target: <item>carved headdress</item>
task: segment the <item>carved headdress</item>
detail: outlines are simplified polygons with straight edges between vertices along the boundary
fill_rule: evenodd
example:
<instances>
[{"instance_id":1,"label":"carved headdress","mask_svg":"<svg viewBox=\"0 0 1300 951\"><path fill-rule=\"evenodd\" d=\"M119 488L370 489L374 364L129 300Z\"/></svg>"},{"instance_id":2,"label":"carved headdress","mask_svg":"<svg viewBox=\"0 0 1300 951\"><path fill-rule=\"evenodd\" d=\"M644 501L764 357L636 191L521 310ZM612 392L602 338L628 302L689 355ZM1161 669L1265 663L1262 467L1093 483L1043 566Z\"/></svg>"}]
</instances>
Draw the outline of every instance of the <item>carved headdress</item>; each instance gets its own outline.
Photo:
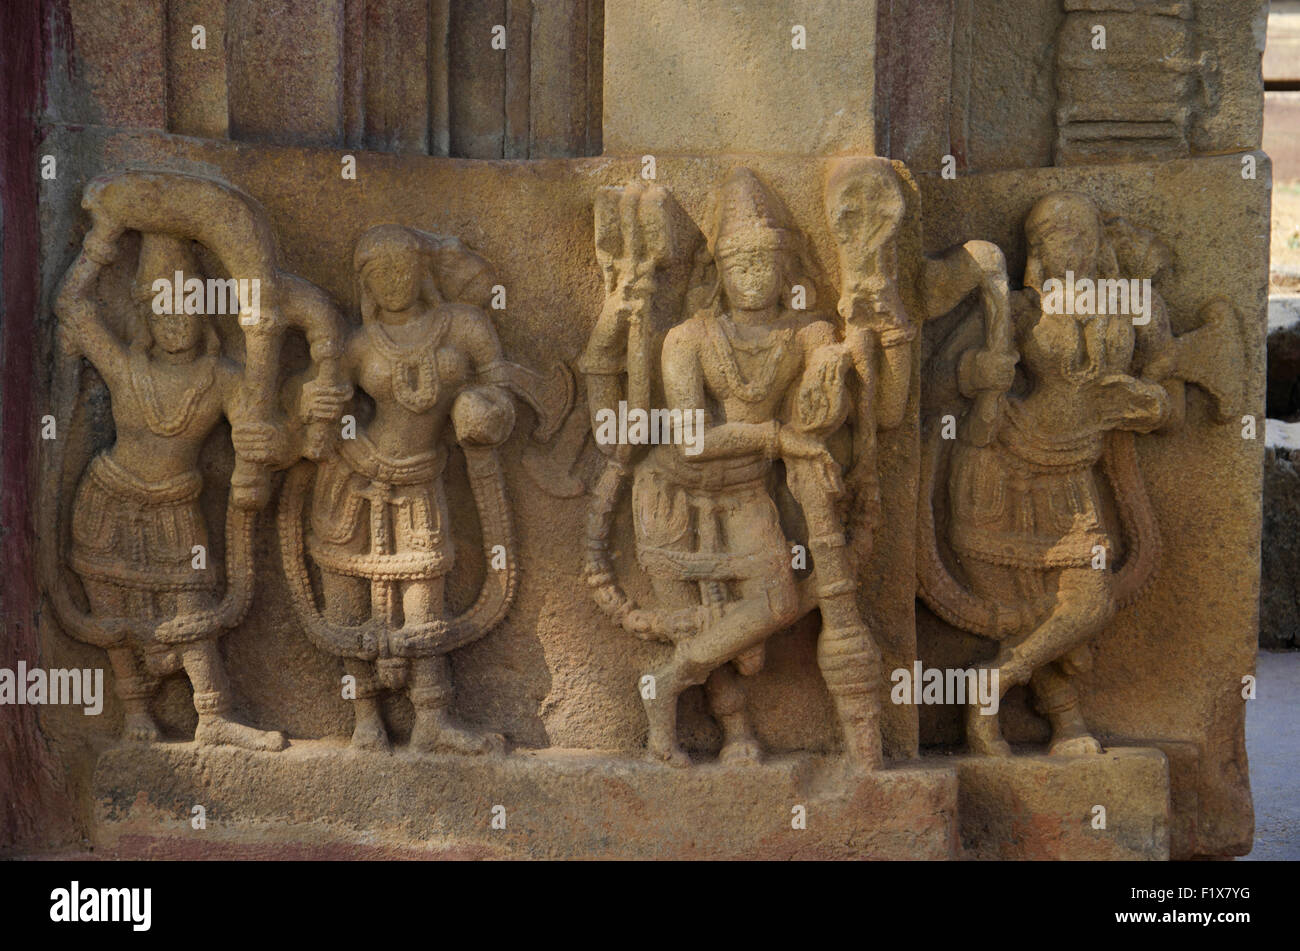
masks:
<instances>
[{"instance_id":1,"label":"carved headdress","mask_svg":"<svg viewBox=\"0 0 1300 951\"><path fill-rule=\"evenodd\" d=\"M366 271L387 255L395 253L412 255L422 266L421 298L430 304L446 299L486 309L496 280L492 267L483 257L465 247L458 237L436 235L394 224L385 224L370 228L359 239L354 252L354 268L358 283L357 294L363 319L374 318L378 305L369 292L364 279Z\"/></svg>"},{"instance_id":2,"label":"carved headdress","mask_svg":"<svg viewBox=\"0 0 1300 951\"><path fill-rule=\"evenodd\" d=\"M716 258L722 258L738 250L758 247L795 251L799 250L799 236L780 200L749 169L741 167L732 171L718 192L714 209L707 226L706 235L708 251Z\"/></svg>"},{"instance_id":3,"label":"carved headdress","mask_svg":"<svg viewBox=\"0 0 1300 951\"><path fill-rule=\"evenodd\" d=\"M1042 260L1036 249L1060 235L1078 231L1091 232L1096 243L1096 273L1078 277L1111 278L1118 276L1119 268L1115 252L1098 207L1090 197L1076 192L1058 191L1046 195L1035 204L1026 219L1025 232L1029 246L1024 281L1024 285L1041 291L1043 281L1051 277L1064 278L1064 275L1044 274Z\"/></svg>"},{"instance_id":4,"label":"carved headdress","mask_svg":"<svg viewBox=\"0 0 1300 951\"><path fill-rule=\"evenodd\" d=\"M731 254L745 249L767 249L782 252L783 266L786 270L784 295L788 295L792 285L801 284L806 289L806 303L810 308L815 301L820 273L808 250L806 239L782 201L747 167L738 167L732 171L716 192L705 219L704 232L706 243L701 263L706 268L717 263ZM716 302L721 289L720 276L715 274L710 301Z\"/></svg>"}]
</instances>

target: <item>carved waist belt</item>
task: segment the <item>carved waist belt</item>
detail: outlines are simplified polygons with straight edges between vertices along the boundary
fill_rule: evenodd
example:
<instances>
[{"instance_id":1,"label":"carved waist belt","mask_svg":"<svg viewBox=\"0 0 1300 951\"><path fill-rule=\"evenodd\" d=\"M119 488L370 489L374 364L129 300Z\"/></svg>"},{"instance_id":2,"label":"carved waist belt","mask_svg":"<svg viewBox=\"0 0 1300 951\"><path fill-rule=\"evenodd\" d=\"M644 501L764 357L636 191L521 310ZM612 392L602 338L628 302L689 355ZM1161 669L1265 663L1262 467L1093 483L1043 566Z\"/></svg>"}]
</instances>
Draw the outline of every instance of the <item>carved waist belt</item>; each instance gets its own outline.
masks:
<instances>
[{"instance_id":1,"label":"carved waist belt","mask_svg":"<svg viewBox=\"0 0 1300 951\"><path fill-rule=\"evenodd\" d=\"M999 440L1000 446L1006 450L1004 457L1009 468L1019 469L1027 474L1078 470L1090 468L1099 461L1103 450L1103 433L1089 432L1054 442L1048 441L1024 427L1015 413L1008 416L1011 425L1004 428Z\"/></svg>"},{"instance_id":2,"label":"carved waist belt","mask_svg":"<svg viewBox=\"0 0 1300 951\"><path fill-rule=\"evenodd\" d=\"M445 454L437 449L433 451L399 459L383 455L368 437L358 433L355 439L340 440L340 453L351 469L373 481L391 486L428 484L438 478L445 467Z\"/></svg>"},{"instance_id":3,"label":"carved waist belt","mask_svg":"<svg viewBox=\"0 0 1300 951\"><path fill-rule=\"evenodd\" d=\"M770 470L771 461L762 455L696 462L683 459L676 448L665 446L655 450L648 461L668 478L684 487L712 492L743 488L754 482L761 482Z\"/></svg>"},{"instance_id":4,"label":"carved waist belt","mask_svg":"<svg viewBox=\"0 0 1300 951\"><path fill-rule=\"evenodd\" d=\"M68 563L82 578L98 580L119 587L148 591L212 590L218 584L214 565L200 571L192 565L193 545L207 545L206 531L197 501L202 487L202 477L193 471L153 483L139 478L104 453L92 460L73 507L72 543Z\"/></svg>"},{"instance_id":5,"label":"carved waist belt","mask_svg":"<svg viewBox=\"0 0 1300 951\"><path fill-rule=\"evenodd\" d=\"M338 459L322 463L318 470L317 494L325 491L325 484L333 485L335 502L314 510L307 544L315 561L325 570L375 581L419 580L443 576L451 570L455 553L445 525L440 479L445 465L445 453L436 451L398 460L382 455L370 439L360 437L342 442ZM358 550L357 531L362 504L369 504L368 550Z\"/></svg>"},{"instance_id":6,"label":"carved waist belt","mask_svg":"<svg viewBox=\"0 0 1300 951\"><path fill-rule=\"evenodd\" d=\"M160 505L197 499L202 489L202 476L197 472L188 472L157 482L147 481L131 473L105 453L98 456L92 461L88 469L88 476L109 492L133 502Z\"/></svg>"}]
</instances>

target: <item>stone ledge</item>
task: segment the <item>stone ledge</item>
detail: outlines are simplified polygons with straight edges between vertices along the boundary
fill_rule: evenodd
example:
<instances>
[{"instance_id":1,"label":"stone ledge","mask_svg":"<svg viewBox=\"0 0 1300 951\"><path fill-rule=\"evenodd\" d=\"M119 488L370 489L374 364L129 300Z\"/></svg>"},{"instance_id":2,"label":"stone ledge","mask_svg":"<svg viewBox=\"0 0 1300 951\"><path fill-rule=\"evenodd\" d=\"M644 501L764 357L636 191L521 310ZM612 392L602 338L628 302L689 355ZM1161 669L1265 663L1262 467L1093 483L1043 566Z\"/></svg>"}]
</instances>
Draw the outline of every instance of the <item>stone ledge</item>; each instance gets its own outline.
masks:
<instances>
[{"instance_id":1,"label":"stone ledge","mask_svg":"<svg viewBox=\"0 0 1300 951\"><path fill-rule=\"evenodd\" d=\"M518 752L496 758L363 754L331 741L299 741L279 755L183 744L115 748L101 756L94 773L95 822L92 835L97 852L108 857L291 858L906 859L949 859L957 854L957 773L942 767L905 767L852 777L832 760L797 755L750 767L705 764L684 771L631 758L581 751ZM189 815L194 804L205 806L207 829L192 830ZM807 829L791 829L792 806L806 806ZM493 805L506 807L506 830L491 829Z\"/></svg>"},{"instance_id":2,"label":"stone ledge","mask_svg":"<svg viewBox=\"0 0 1300 951\"><path fill-rule=\"evenodd\" d=\"M959 780L960 858L968 859L1093 860L1169 860L1171 807L1168 760L1161 750L1135 747L1107 749L1101 756L1054 757L1043 754L1018 755L1008 758L957 756L927 761L957 770ZM1092 828L1094 805L1106 808L1106 829Z\"/></svg>"}]
</instances>

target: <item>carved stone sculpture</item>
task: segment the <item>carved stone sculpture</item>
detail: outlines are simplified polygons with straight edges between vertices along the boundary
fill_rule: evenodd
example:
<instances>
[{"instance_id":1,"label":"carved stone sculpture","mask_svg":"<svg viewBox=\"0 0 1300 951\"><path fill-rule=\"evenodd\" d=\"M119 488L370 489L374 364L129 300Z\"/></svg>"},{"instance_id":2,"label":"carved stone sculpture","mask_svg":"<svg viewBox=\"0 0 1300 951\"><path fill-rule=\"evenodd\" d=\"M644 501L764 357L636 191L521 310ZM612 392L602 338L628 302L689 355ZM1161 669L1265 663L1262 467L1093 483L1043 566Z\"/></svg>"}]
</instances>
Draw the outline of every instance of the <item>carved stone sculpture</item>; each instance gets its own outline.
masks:
<instances>
[{"instance_id":1,"label":"carved stone sculpture","mask_svg":"<svg viewBox=\"0 0 1300 951\"><path fill-rule=\"evenodd\" d=\"M230 689L217 647L219 633L240 623L253 597L252 535L257 511L266 503L269 487L267 467L287 462L289 451L283 423L274 412L280 338L289 324L304 328L322 365L318 386L327 386L331 373L330 328L320 322L308 303L315 288L276 270L273 243L262 212L246 195L206 179L169 173L121 172L91 183L83 201L94 222L56 297L61 342L54 376L56 421L64 438L51 441L42 503L50 529L41 538L43 584L67 633L108 651L125 711L124 738L145 743L160 738L148 706L160 678L184 669L194 687L198 742L276 751L286 745L283 735L247 727L230 717ZM243 364L224 355L213 315L160 307L159 282L203 280L190 242L204 243L231 275L260 287L259 300L238 299L246 340ZM64 553L60 487L83 355L109 388L117 439L95 457L80 478L71 512L71 549ZM203 481L198 465L199 451L223 415L230 420L237 459L226 520L228 568L223 592L208 547L208 531L198 500ZM132 339L121 339L97 304L100 273L114 261L125 230L141 232L131 302L120 303ZM78 607L64 561L80 580L90 611Z\"/></svg>"},{"instance_id":2,"label":"carved stone sculpture","mask_svg":"<svg viewBox=\"0 0 1300 951\"><path fill-rule=\"evenodd\" d=\"M299 617L316 645L343 658L346 673L354 679L354 747L382 751L390 746L378 699L382 690L407 690L416 714L410 746L425 752L485 753L505 746L501 735L477 733L459 725L452 713L454 695L447 654L488 633L508 612L516 590L518 570L509 503L496 449L508 438L516 421L511 388L533 403L545 432L553 432L571 403L572 386L561 374L559 394L547 391L535 374L505 360L486 307L495 279L488 263L458 242L391 224L369 229L357 243L354 258L362 325L348 333L341 350L342 374L374 403L368 419L359 404L349 409L334 449L315 465L302 464L289 474L281 507L280 530L284 566ZM444 582L455 557L443 479L452 437L464 452L482 529L487 576L477 601L462 616L445 617ZM323 612L318 608L304 553L320 571ZM312 483L307 534L302 531L307 483Z\"/></svg>"},{"instance_id":3,"label":"carved stone sculpture","mask_svg":"<svg viewBox=\"0 0 1300 951\"><path fill-rule=\"evenodd\" d=\"M1105 219L1095 203L1084 195L1057 191L1038 200L1025 223L1029 251L1022 290L1010 294L1008 309L996 281L985 285L985 312L960 319L932 356L926 378L931 381L920 514L919 593L938 616L961 629L998 642L997 654L989 665L998 673L1000 694L1026 683L1052 727L1052 754L1100 753L1102 748L1085 723L1071 678L1091 665L1089 642L1110 623L1116 612L1140 597L1161 562L1159 532L1138 462L1134 436L1182 424L1185 416L1184 383L1195 382L1212 394L1218 423L1230 419L1240 398L1240 383L1225 379L1216 368L1238 366L1242 346L1237 314L1225 300L1210 301L1200 313L1200 328L1175 338L1164 302L1148 282L1146 307L1118 312L1106 303L1110 285L1143 294L1141 282L1158 280L1171 262L1170 250L1154 235L1121 219ZM952 305L979 281L952 261L935 263L928 276L935 314ZM966 737L973 752L1009 755L996 715L985 715L973 701L967 708ZM1093 306L1073 289L1096 288ZM1108 517L1107 489L1118 517ZM1061 309L1062 287L1071 298Z\"/></svg>"},{"instance_id":4,"label":"carved stone sculpture","mask_svg":"<svg viewBox=\"0 0 1300 951\"><path fill-rule=\"evenodd\" d=\"M817 270L803 236L778 198L748 168L735 169L719 189L700 244L693 227L664 188L637 184L603 193L597 204L596 245L606 280L607 300L583 360L594 432L618 402L644 412L659 399L680 436L696 417L705 421L693 452L683 437L645 451L630 445L601 444L608 461L592 496L586 576L600 605L634 635L671 644L672 653L642 695L649 723L648 754L677 767L690 764L676 737L677 699L686 687L706 681L710 704L724 731L722 762L756 762L762 753L748 721L741 679L762 669L765 640L816 606L823 612L817 658L837 710L849 759L870 769L882 763L878 718L879 654L856 605L857 579L847 554L841 506L848 499L841 468L827 441L856 412L858 465L874 439L876 361L883 333L888 353L913 338L898 300L890 243L903 206L887 162L848 169L827 200L847 263L841 306L845 329L803 308L815 298ZM638 562L652 579L656 605L641 609L622 591L607 552L614 507L629 478ZM806 521L815 573L799 584L771 486L777 460ZM910 357L908 371L886 358L890 413L900 413L898 383L906 403ZM671 325L658 346L665 297ZM866 195L894 200L873 206Z\"/></svg>"}]
</instances>

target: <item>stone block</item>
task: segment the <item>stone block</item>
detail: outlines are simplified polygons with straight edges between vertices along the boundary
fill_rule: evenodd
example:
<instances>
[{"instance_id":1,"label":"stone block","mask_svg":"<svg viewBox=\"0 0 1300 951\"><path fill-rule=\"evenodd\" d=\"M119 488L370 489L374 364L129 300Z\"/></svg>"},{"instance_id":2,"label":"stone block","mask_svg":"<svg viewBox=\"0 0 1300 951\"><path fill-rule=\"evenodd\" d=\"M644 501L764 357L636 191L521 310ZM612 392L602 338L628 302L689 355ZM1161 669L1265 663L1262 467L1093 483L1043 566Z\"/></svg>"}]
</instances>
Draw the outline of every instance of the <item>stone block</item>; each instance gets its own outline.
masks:
<instances>
[{"instance_id":1,"label":"stone block","mask_svg":"<svg viewBox=\"0 0 1300 951\"><path fill-rule=\"evenodd\" d=\"M174 744L111 751L99 759L94 778L96 853L122 858L161 855L190 858L296 854L317 857L675 859L945 859L953 856L957 815L957 781L952 769L908 767L850 776L832 762L795 756L752 767L712 766L684 770L587 751L550 750L484 758L389 756L357 752L327 741L306 741L275 755ZM193 805L204 805L207 827L197 831L191 824Z\"/></svg>"},{"instance_id":2,"label":"stone block","mask_svg":"<svg viewBox=\"0 0 1300 951\"><path fill-rule=\"evenodd\" d=\"M1025 754L1009 758L955 757L944 763L958 772L961 854L964 859L1077 860L1165 860L1169 859L1170 819L1170 791L1167 759L1159 750L1118 748L1097 756L1058 757ZM1102 819L1095 807L1104 807L1104 829L1096 826Z\"/></svg>"},{"instance_id":3,"label":"stone block","mask_svg":"<svg viewBox=\"0 0 1300 951\"><path fill-rule=\"evenodd\" d=\"M759 1L742 4L700 3L695 0L608 3L605 15L604 147L608 153L763 152L823 155L839 152L874 152L875 3L840 0ZM796 26L805 28L806 49L794 49Z\"/></svg>"}]
</instances>

